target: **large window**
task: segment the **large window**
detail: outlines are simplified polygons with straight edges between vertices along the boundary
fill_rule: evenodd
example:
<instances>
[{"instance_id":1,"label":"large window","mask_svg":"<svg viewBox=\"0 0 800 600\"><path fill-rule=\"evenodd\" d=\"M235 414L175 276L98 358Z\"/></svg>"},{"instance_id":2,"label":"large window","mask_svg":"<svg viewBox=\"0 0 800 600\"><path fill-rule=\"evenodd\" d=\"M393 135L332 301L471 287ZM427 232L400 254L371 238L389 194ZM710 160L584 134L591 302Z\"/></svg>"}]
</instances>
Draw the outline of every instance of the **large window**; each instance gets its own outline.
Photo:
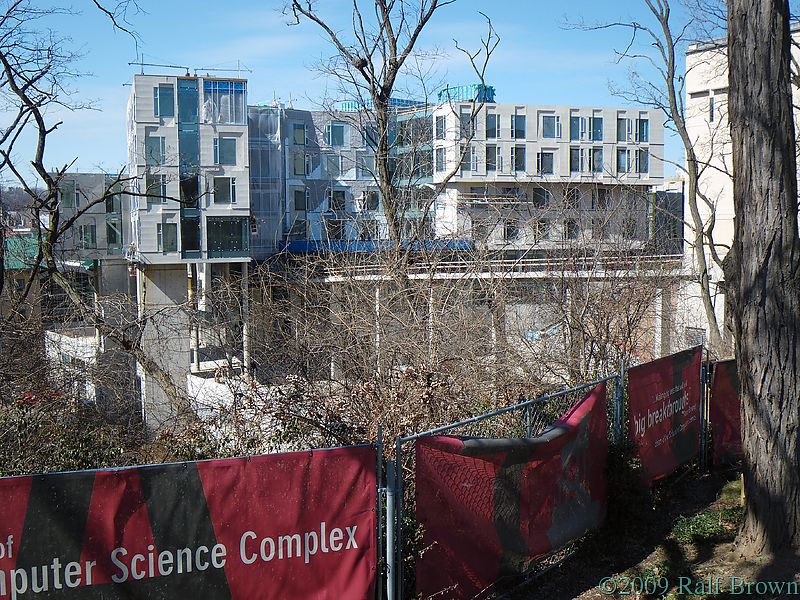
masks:
<instances>
[{"instance_id":1,"label":"large window","mask_svg":"<svg viewBox=\"0 0 800 600\"><path fill-rule=\"evenodd\" d=\"M525 146L519 145L511 147L512 157L512 161L513 167L515 172L526 172L526 150Z\"/></svg>"},{"instance_id":2,"label":"large window","mask_svg":"<svg viewBox=\"0 0 800 600\"><path fill-rule=\"evenodd\" d=\"M181 250L184 252L199 252L201 248L200 227L200 221L199 217L185 217L181 219Z\"/></svg>"},{"instance_id":3,"label":"large window","mask_svg":"<svg viewBox=\"0 0 800 600\"><path fill-rule=\"evenodd\" d=\"M160 84L154 87L154 116L165 118L175 116L175 97L173 84Z\"/></svg>"},{"instance_id":4,"label":"large window","mask_svg":"<svg viewBox=\"0 0 800 600\"><path fill-rule=\"evenodd\" d=\"M532 192L532 202L534 207L541 209L547 208L550 206L551 196L551 192L544 188L534 188Z\"/></svg>"},{"instance_id":5,"label":"large window","mask_svg":"<svg viewBox=\"0 0 800 600\"><path fill-rule=\"evenodd\" d=\"M445 147L435 148L435 168L437 172L444 172L446 169L446 151Z\"/></svg>"},{"instance_id":6,"label":"large window","mask_svg":"<svg viewBox=\"0 0 800 600\"><path fill-rule=\"evenodd\" d=\"M576 188L572 188L567 191L564 198L565 202L565 208L567 209L576 210L580 208L581 196L580 190Z\"/></svg>"},{"instance_id":7,"label":"large window","mask_svg":"<svg viewBox=\"0 0 800 600\"><path fill-rule=\"evenodd\" d=\"M604 169L603 168L603 147L593 147L590 150L589 158L590 156L590 164L589 166L592 173L602 173Z\"/></svg>"},{"instance_id":8,"label":"large window","mask_svg":"<svg viewBox=\"0 0 800 600\"><path fill-rule=\"evenodd\" d=\"M498 153L498 146L494 145L486 145L486 172L494 172L498 170L500 160Z\"/></svg>"},{"instance_id":9,"label":"large window","mask_svg":"<svg viewBox=\"0 0 800 600\"><path fill-rule=\"evenodd\" d=\"M191 173L180 176L180 202L183 208L197 208L199 204L200 194L200 188L199 175Z\"/></svg>"},{"instance_id":10,"label":"large window","mask_svg":"<svg viewBox=\"0 0 800 600\"><path fill-rule=\"evenodd\" d=\"M236 165L236 138L232 137L223 137L221 136L214 139L214 164L223 165Z\"/></svg>"},{"instance_id":11,"label":"large window","mask_svg":"<svg viewBox=\"0 0 800 600\"><path fill-rule=\"evenodd\" d=\"M459 116L460 131L460 135L461 139L471 138L473 134L473 126L474 124L472 116L471 111L462 110Z\"/></svg>"},{"instance_id":12,"label":"large window","mask_svg":"<svg viewBox=\"0 0 800 600\"><path fill-rule=\"evenodd\" d=\"M97 248L96 224L92 221L87 223L80 224L78 227L79 244L82 249L93 249Z\"/></svg>"},{"instance_id":13,"label":"large window","mask_svg":"<svg viewBox=\"0 0 800 600\"><path fill-rule=\"evenodd\" d=\"M511 116L511 134L512 138L517 139L526 139L526 116L523 114L515 114Z\"/></svg>"},{"instance_id":14,"label":"large window","mask_svg":"<svg viewBox=\"0 0 800 600\"><path fill-rule=\"evenodd\" d=\"M467 172L477 170L477 159L476 148L471 145L467 146L461 146L460 151L462 154L461 165L460 165L462 172Z\"/></svg>"},{"instance_id":15,"label":"large window","mask_svg":"<svg viewBox=\"0 0 800 600\"><path fill-rule=\"evenodd\" d=\"M637 119L636 125L638 137L638 141L644 143L649 142L649 119L645 118Z\"/></svg>"},{"instance_id":16,"label":"large window","mask_svg":"<svg viewBox=\"0 0 800 600\"><path fill-rule=\"evenodd\" d=\"M310 199L310 191L306 189L295 189L293 193L294 203L293 207L295 211L304 211L308 210L309 201Z\"/></svg>"},{"instance_id":17,"label":"large window","mask_svg":"<svg viewBox=\"0 0 800 600\"><path fill-rule=\"evenodd\" d=\"M344 147L346 140L346 124L342 123L330 123L326 126L325 133L325 140L326 144L332 147Z\"/></svg>"},{"instance_id":18,"label":"large window","mask_svg":"<svg viewBox=\"0 0 800 600\"><path fill-rule=\"evenodd\" d=\"M581 138L581 130L582 120L580 116L576 115L570 115L570 141L579 141Z\"/></svg>"},{"instance_id":19,"label":"large window","mask_svg":"<svg viewBox=\"0 0 800 600\"><path fill-rule=\"evenodd\" d=\"M219 204L227 204L236 203L236 180L232 177L214 177L214 203Z\"/></svg>"},{"instance_id":20,"label":"large window","mask_svg":"<svg viewBox=\"0 0 800 600\"><path fill-rule=\"evenodd\" d=\"M293 140L294 144L299 145L306 145L307 141L306 136L306 128L305 124L298 123L294 123L292 127L293 127Z\"/></svg>"},{"instance_id":21,"label":"large window","mask_svg":"<svg viewBox=\"0 0 800 600\"><path fill-rule=\"evenodd\" d=\"M582 150L578 147L570 147L570 157L569 161L570 165L570 173L578 173L583 171L582 159L583 157Z\"/></svg>"},{"instance_id":22,"label":"large window","mask_svg":"<svg viewBox=\"0 0 800 600\"><path fill-rule=\"evenodd\" d=\"M605 210L609 208L611 203L611 195L606 188L594 188L592 191L592 209L599 210Z\"/></svg>"},{"instance_id":23,"label":"large window","mask_svg":"<svg viewBox=\"0 0 800 600\"><path fill-rule=\"evenodd\" d=\"M554 161L555 153L552 151L542 151L537 154L537 173L541 175L550 175L554 174Z\"/></svg>"},{"instance_id":24,"label":"large window","mask_svg":"<svg viewBox=\"0 0 800 600\"><path fill-rule=\"evenodd\" d=\"M307 168L310 162L310 161L306 159L306 155L302 152L298 152L293 155L293 174L297 176L304 176L310 174L310 169Z\"/></svg>"},{"instance_id":25,"label":"large window","mask_svg":"<svg viewBox=\"0 0 800 600\"><path fill-rule=\"evenodd\" d=\"M590 137L589 139L595 141L603 141L603 117L590 117L590 125L589 129Z\"/></svg>"},{"instance_id":26,"label":"large window","mask_svg":"<svg viewBox=\"0 0 800 600\"><path fill-rule=\"evenodd\" d=\"M541 137L549 139L561 138L561 126L560 117L555 115L542 115L541 120Z\"/></svg>"},{"instance_id":27,"label":"large window","mask_svg":"<svg viewBox=\"0 0 800 600\"><path fill-rule=\"evenodd\" d=\"M443 140L446 138L446 116L442 115L435 117L435 135L436 139Z\"/></svg>"},{"instance_id":28,"label":"large window","mask_svg":"<svg viewBox=\"0 0 800 600\"><path fill-rule=\"evenodd\" d=\"M513 219L509 219L504 221L503 228L503 237L506 242L512 242L516 241L519 237L520 232L519 227L518 221Z\"/></svg>"},{"instance_id":29,"label":"large window","mask_svg":"<svg viewBox=\"0 0 800 600\"><path fill-rule=\"evenodd\" d=\"M640 174L645 174L649 172L649 152L647 148L640 148L636 150L636 172Z\"/></svg>"},{"instance_id":30,"label":"large window","mask_svg":"<svg viewBox=\"0 0 800 600\"><path fill-rule=\"evenodd\" d=\"M203 109L205 122L239 124L243 125L247 123L246 98L246 83L242 81L207 80L204 83L204 102Z\"/></svg>"},{"instance_id":31,"label":"large window","mask_svg":"<svg viewBox=\"0 0 800 600\"><path fill-rule=\"evenodd\" d=\"M341 158L339 154L324 154L324 167L326 176L330 178L338 178L341 173Z\"/></svg>"},{"instance_id":32,"label":"large window","mask_svg":"<svg viewBox=\"0 0 800 600\"><path fill-rule=\"evenodd\" d=\"M630 170L630 150L626 148L617 148L617 173L620 174L628 173Z\"/></svg>"},{"instance_id":33,"label":"large window","mask_svg":"<svg viewBox=\"0 0 800 600\"><path fill-rule=\"evenodd\" d=\"M106 238L108 251L113 253L113 250L119 250L121 247L123 242L121 217L106 217Z\"/></svg>"},{"instance_id":34,"label":"large window","mask_svg":"<svg viewBox=\"0 0 800 600\"><path fill-rule=\"evenodd\" d=\"M364 193L364 210L371 211L378 210L379 204L379 192L375 190L371 190Z\"/></svg>"},{"instance_id":35,"label":"large window","mask_svg":"<svg viewBox=\"0 0 800 600\"><path fill-rule=\"evenodd\" d=\"M375 172L375 155L370 152L357 152L356 159L357 162L356 167L356 176L360 179L373 179Z\"/></svg>"},{"instance_id":36,"label":"large window","mask_svg":"<svg viewBox=\"0 0 800 600\"><path fill-rule=\"evenodd\" d=\"M177 223L157 223L157 250L163 252L177 252Z\"/></svg>"},{"instance_id":37,"label":"large window","mask_svg":"<svg viewBox=\"0 0 800 600\"><path fill-rule=\"evenodd\" d=\"M326 193L328 202L329 210L336 212L341 212L345 210L346 196L345 190L335 189L329 189Z\"/></svg>"},{"instance_id":38,"label":"large window","mask_svg":"<svg viewBox=\"0 0 800 600\"><path fill-rule=\"evenodd\" d=\"M80 191L74 180L62 180L59 184L59 190L58 195L61 208L80 208Z\"/></svg>"},{"instance_id":39,"label":"large window","mask_svg":"<svg viewBox=\"0 0 800 600\"><path fill-rule=\"evenodd\" d=\"M630 137L629 137L632 132L630 132L631 121L629 119L622 117L617 117L617 142L626 142L630 141Z\"/></svg>"},{"instance_id":40,"label":"large window","mask_svg":"<svg viewBox=\"0 0 800 600\"><path fill-rule=\"evenodd\" d=\"M340 240L344 239L344 221L340 219L329 219L325 221L327 235L329 240Z\"/></svg>"},{"instance_id":41,"label":"large window","mask_svg":"<svg viewBox=\"0 0 800 600\"><path fill-rule=\"evenodd\" d=\"M164 136L146 136L145 141L145 156L147 165L152 166L164 165L166 160L166 142Z\"/></svg>"},{"instance_id":42,"label":"large window","mask_svg":"<svg viewBox=\"0 0 800 600\"><path fill-rule=\"evenodd\" d=\"M578 221L574 219L568 219L564 221L563 228L563 233L564 239L573 240L578 239L580 231L580 227Z\"/></svg>"},{"instance_id":43,"label":"large window","mask_svg":"<svg viewBox=\"0 0 800 600\"><path fill-rule=\"evenodd\" d=\"M167 176L164 174L148 174L145 178L145 194L147 194L147 206L149 207L166 202L167 192Z\"/></svg>"},{"instance_id":44,"label":"large window","mask_svg":"<svg viewBox=\"0 0 800 600\"><path fill-rule=\"evenodd\" d=\"M499 121L498 114L488 113L486 116L486 126L485 137L488 139L494 139L498 137Z\"/></svg>"},{"instance_id":45,"label":"large window","mask_svg":"<svg viewBox=\"0 0 800 600\"><path fill-rule=\"evenodd\" d=\"M208 217L206 222L208 257L243 256L248 253L248 217Z\"/></svg>"}]
</instances>

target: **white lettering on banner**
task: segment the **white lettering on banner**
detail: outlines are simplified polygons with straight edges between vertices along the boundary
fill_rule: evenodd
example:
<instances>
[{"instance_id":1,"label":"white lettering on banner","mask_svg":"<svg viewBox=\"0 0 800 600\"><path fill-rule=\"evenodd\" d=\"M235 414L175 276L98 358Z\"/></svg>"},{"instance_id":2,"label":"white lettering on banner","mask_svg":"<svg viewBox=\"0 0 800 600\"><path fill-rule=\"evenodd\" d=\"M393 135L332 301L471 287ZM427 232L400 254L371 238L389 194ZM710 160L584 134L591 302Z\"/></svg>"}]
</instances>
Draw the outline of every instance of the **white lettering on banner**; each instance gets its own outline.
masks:
<instances>
[{"instance_id":1,"label":"white lettering on banner","mask_svg":"<svg viewBox=\"0 0 800 600\"><path fill-rule=\"evenodd\" d=\"M303 564L309 564L316 554L339 553L358 549L357 525L331 528L323 520L318 528L310 531L282 533L262 536L253 531L244 531L239 540L239 559L246 565L294 559L301 559ZM195 548L163 549L158 551L151 543L144 553L131 553L126 547L117 547L108 555L112 564L111 581L116 584L145 579L224 568L228 559L226 545L219 543L211 547L202 545ZM92 568L97 566L96 561L62 563L60 557L55 557L50 564L0 571L0 598L15 600L25 594L34 594L67 588L93 585ZM12 551L12 539L9 535L8 543L2 545L8 557Z\"/></svg>"},{"instance_id":2,"label":"white lettering on banner","mask_svg":"<svg viewBox=\"0 0 800 600\"><path fill-rule=\"evenodd\" d=\"M282 560L302 557L305 564L309 563L312 557L318 553L339 552L359 548L356 538L357 525L340 528L333 528L328 533L326 522L320 522L319 533L315 530L300 533L283 534L276 537L265 536L260 539L257 533L253 531L244 532L240 538L239 547L240 558L244 564L250 565L260 558L262 562L269 562L274 559ZM348 541L342 542L346 533Z\"/></svg>"},{"instance_id":3,"label":"white lettering on banner","mask_svg":"<svg viewBox=\"0 0 800 600\"><path fill-rule=\"evenodd\" d=\"M686 381L668 390L656 395L654 401L661 403L654 409L648 406L645 414L638 413L634 415L634 434L637 439L642 437L647 430L680 413L681 417L680 429L672 434L670 438L686 428L697 419L689 416L696 411L698 405L689 403L688 393L685 389L687 385ZM662 439L657 445L666 441Z\"/></svg>"}]
</instances>

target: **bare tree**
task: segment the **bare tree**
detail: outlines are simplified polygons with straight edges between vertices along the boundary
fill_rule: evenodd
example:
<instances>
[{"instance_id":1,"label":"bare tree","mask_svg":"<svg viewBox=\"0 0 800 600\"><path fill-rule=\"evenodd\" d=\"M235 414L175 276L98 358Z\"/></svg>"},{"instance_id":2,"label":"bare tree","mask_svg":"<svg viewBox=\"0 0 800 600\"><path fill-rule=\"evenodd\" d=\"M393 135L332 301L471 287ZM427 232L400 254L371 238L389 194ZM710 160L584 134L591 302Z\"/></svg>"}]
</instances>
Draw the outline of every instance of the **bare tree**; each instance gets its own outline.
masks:
<instances>
[{"instance_id":1,"label":"bare tree","mask_svg":"<svg viewBox=\"0 0 800 600\"><path fill-rule=\"evenodd\" d=\"M685 101L686 74L679 71L679 56L697 37L719 32L719 5L714 2L690 2L689 11L693 16L676 23L670 0L642 0L653 20L652 24L620 21L593 25L574 23L567 26L591 31L610 29L622 29L631 33L624 48L615 51L618 61L632 61L641 65L640 70L632 69L630 73L630 85L623 87L612 86L612 91L626 99L657 108L664 114L667 126L677 134L685 153L685 162L673 164L684 176L687 182L685 203L689 210L689 228L692 237L687 241L691 244L704 314L709 328L709 342L713 352L725 354L727 345L714 306L714 292L711 281L709 257L718 267L722 268L721 247L714 238L716 200L704 192L701 182L704 174L717 169L712 158L717 158L722 139L728 135L720 126L721 118L708 134L708 141L700 142L687 128L687 111ZM704 220L700 207L705 207L710 217Z\"/></svg>"},{"instance_id":2,"label":"bare tree","mask_svg":"<svg viewBox=\"0 0 800 600\"><path fill-rule=\"evenodd\" d=\"M792 107L789 7L787 0L730 0L728 4L729 42L730 123L733 143L735 226L733 247L726 260L726 277L731 283L735 321L737 363L741 381L742 417L747 503L744 523L739 539L741 549L750 556L759 556L764 552L800 548L800 475L797 468L800 383L798 346L795 342L800 322L800 294L798 290L797 265L800 258L795 131Z\"/></svg>"}]
</instances>

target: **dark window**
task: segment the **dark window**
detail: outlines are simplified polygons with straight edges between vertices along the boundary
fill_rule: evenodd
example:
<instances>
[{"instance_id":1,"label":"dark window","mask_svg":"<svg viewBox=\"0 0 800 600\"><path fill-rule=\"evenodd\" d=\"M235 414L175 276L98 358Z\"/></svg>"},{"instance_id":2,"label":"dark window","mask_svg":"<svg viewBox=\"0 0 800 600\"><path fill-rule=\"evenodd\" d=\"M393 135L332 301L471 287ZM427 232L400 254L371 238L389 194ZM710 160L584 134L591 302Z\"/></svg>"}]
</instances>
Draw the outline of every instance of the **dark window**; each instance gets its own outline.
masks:
<instances>
[{"instance_id":1,"label":"dark window","mask_svg":"<svg viewBox=\"0 0 800 600\"><path fill-rule=\"evenodd\" d=\"M248 252L247 217L207 217L208 253L210 257L217 256L227 256L233 254L242 255Z\"/></svg>"},{"instance_id":2,"label":"dark window","mask_svg":"<svg viewBox=\"0 0 800 600\"><path fill-rule=\"evenodd\" d=\"M155 116L166 118L167 117L174 117L175 113L174 96L174 87L170 84L160 84L154 88L154 110Z\"/></svg>"},{"instance_id":3,"label":"dark window","mask_svg":"<svg viewBox=\"0 0 800 600\"><path fill-rule=\"evenodd\" d=\"M181 243L182 251L187 252L196 252L200 251L200 221L199 217L181 218Z\"/></svg>"}]
</instances>

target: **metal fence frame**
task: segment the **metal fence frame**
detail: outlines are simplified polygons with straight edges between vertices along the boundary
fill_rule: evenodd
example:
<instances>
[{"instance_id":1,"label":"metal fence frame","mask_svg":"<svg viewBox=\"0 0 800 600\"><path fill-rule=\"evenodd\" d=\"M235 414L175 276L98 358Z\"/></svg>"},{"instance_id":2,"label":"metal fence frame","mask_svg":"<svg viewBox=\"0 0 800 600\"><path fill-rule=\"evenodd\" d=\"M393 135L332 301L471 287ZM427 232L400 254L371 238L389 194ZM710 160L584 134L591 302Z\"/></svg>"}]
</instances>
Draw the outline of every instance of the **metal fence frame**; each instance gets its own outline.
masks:
<instances>
[{"instance_id":1,"label":"metal fence frame","mask_svg":"<svg viewBox=\"0 0 800 600\"><path fill-rule=\"evenodd\" d=\"M525 437L531 437L531 409L558 398L579 392L605 382L614 381L614 390L610 429L613 443L620 443L624 434L624 411L625 367L623 362L618 373L576 386L547 394L426 431L398 437L395 442L395 460L387 461L386 470L385 502L386 510L386 600L402 600L404 596L403 583L403 532L402 528L404 483L402 469L403 445L417 440L421 438L445 433L454 429L516 411L522 411Z\"/></svg>"}]
</instances>

